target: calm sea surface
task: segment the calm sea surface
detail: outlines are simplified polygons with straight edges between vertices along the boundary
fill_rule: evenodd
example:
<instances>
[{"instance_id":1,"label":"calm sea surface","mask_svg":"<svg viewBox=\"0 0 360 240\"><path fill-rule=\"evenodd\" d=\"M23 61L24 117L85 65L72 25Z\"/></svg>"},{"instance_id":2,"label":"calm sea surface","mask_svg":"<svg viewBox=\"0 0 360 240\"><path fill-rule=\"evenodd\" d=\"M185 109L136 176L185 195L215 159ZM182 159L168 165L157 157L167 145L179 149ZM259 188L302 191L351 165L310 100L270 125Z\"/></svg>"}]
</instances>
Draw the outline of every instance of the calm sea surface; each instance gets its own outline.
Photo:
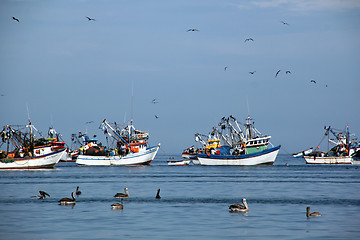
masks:
<instances>
[{"instance_id":1,"label":"calm sea surface","mask_svg":"<svg viewBox=\"0 0 360 240\"><path fill-rule=\"evenodd\" d=\"M133 167L90 167L78 166L74 163L59 163L55 169L31 171L0 171L0 239L186 239L360 239L360 169L355 166L307 166L302 159L294 159L289 155L279 155L274 166L235 167L231 166L167 166L167 156L159 153L151 166ZM130 198L124 201L124 210L112 210L110 205L118 201L112 196L118 192L123 192L125 187L129 188ZM82 195L78 198L75 206L60 206L57 200L69 196L79 185ZM230 213L228 207L234 203L240 203L244 196L247 200L250 210L247 214ZM305 215L305 206L311 206L311 210L321 212L322 216L308 219ZM42 189L52 196L44 200L29 197L36 194ZM161 199L155 199L157 188L161 189ZM180 159L179 154L175 158Z\"/></svg>"}]
</instances>

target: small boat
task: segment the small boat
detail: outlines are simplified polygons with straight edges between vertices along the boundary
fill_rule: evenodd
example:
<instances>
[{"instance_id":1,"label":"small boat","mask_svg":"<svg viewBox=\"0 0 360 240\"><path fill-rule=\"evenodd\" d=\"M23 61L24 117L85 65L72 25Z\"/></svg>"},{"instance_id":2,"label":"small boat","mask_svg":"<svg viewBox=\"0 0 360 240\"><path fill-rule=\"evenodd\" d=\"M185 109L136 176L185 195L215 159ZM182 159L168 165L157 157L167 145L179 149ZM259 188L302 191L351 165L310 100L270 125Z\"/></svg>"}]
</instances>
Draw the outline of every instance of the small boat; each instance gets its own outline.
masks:
<instances>
[{"instance_id":1,"label":"small boat","mask_svg":"<svg viewBox=\"0 0 360 240\"><path fill-rule=\"evenodd\" d=\"M61 149L66 149L65 153L63 155L60 160L60 162L72 162L76 161L72 159L72 156L70 151L68 147L65 146L66 144L59 133L52 127L49 127L48 134L48 139L46 140L49 140L51 145L54 147L52 148Z\"/></svg>"},{"instance_id":2,"label":"small boat","mask_svg":"<svg viewBox=\"0 0 360 240\"><path fill-rule=\"evenodd\" d=\"M269 148L270 140L271 136L263 135L254 127L254 123L249 115L245 124L238 121L231 115L227 118L223 117L218 126L221 128L214 127L210 135L214 137L213 142L217 144L217 147L207 148L205 149L205 153L196 154L201 165L259 165L266 164L270 165L274 163L281 146L278 146ZM220 145L220 138L226 143L224 145ZM243 129L239 127L243 125Z\"/></svg>"},{"instance_id":3,"label":"small boat","mask_svg":"<svg viewBox=\"0 0 360 240\"><path fill-rule=\"evenodd\" d=\"M168 160L167 162L169 166L180 166L189 165L191 161L190 159L185 159L181 160Z\"/></svg>"},{"instance_id":4,"label":"small boat","mask_svg":"<svg viewBox=\"0 0 360 240\"><path fill-rule=\"evenodd\" d=\"M329 151L320 151L316 150L307 155L303 156L307 164L352 164L356 163L356 159L353 159L353 155L360 150L360 146L358 142L354 139L350 139L350 134L348 124L345 130L339 130L335 129L330 126L328 127L324 126L325 132L324 137L328 136L328 142L334 145ZM336 139L330 139L330 132L335 138ZM318 145L315 149L319 149Z\"/></svg>"},{"instance_id":5,"label":"small boat","mask_svg":"<svg viewBox=\"0 0 360 240\"><path fill-rule=\"evenodd\" d=\"M298 158L308 155L312 152L313 152L313 148L309 148L309 149L296 153L294 153L292 154L294 158Z\"/></svg>"},{"instance_id":6,"label":"small boat","mask_svg":"<svg viewBox=\"0 0 360 240\"><path fill-rule=\"evenodd\" d=\"M116 140L116 146L112 146L108 148L97 143L96 139L85 141L86 145L81 148L80 154L75 161L79 165L103 166L118 165L150 165L157 153L160 145L148 147L149 133L135 129L131 120L131 124L121 129L115 124L113 126L105 120L101 124L104 133Z\"/></svg>"},{"instance_id":7,"label":"small boat","mask_svg":"<svg viewBox=\"0 0 360 240\"><path fill-rule=\"evenodd\" d=\"M29 125L6 125L0 133L3 142L7 144L7 151L0 151L0 169L26 169L49 168L54 168L64 154L65 152L65 148L60 148L51 140L43 138L35 138L34 130L38 131L30 122ZM14 147L14 151L9 151L10 147Z\"/></svg>"}]
</instances>

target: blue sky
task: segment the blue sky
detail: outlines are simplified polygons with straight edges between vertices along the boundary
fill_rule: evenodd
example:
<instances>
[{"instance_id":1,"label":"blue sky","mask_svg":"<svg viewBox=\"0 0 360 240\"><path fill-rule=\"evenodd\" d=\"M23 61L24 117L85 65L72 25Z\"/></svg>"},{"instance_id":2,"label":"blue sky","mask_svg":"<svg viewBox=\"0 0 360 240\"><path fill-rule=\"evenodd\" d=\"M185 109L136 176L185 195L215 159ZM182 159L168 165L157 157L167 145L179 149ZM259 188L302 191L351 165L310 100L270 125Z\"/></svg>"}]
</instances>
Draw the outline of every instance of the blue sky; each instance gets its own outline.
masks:
<instances>
[{"instance_id":1,"label":"blue sky","mask_svg":"<svg viewBox=\"0 0 360 240\"><path fill-rule=\"evenodd\" d=\"M278 0L260 1L211 0L153 1L146 0L122 1L111 0L97 1L86 0L70 1L5 0L0 2L0 94L0 124L27 124L27 106L33 124L45 134L52 124L70 145L70 133L85 132L103 137L98 127L103 119L120 123L129 120L132 113L136 127L150 132L152 145L160 142L166 152L177 153L194 144L194 134L198 132L206 134L224 117L231 114L244 121L249 113L255 121L255 125L262 133L271 135L273 144L282 144L283 153L299 151L310 146L316 146L322 137L325 124L343 130L348 123L352 133L360 134L359 90L360 62L360 2L355 0ZM130 109L133 84L133 111ZM186 32L191 28L197 28L199 32ZM12 21L12 16L17 17L21 22ZM150 103L155 97L159 104ZM97 19L89 22L86 16ZM275 72L282 70L276 79ZM255 40L245 42L248 37ZM284 74L287 69L292 74Z\"/></svg>"}]
</instances>

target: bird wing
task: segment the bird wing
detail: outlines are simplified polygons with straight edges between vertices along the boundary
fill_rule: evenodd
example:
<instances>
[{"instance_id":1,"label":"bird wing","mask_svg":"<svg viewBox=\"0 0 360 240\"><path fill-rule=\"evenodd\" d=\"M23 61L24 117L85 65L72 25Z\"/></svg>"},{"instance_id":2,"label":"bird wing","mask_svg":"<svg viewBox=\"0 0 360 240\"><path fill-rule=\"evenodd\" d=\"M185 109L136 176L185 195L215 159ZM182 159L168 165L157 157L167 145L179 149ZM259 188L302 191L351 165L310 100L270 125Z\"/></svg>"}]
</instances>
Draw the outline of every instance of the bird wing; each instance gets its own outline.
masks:
<instances>
[{"instance_id":1,"label":"bird wing","mask_svg":"<svg viewBox=\"0 0 360 240\"><path fill-rule=\"evenodd\" d=\"M40 195L45 196L49 196L50 198L50 195L44 191L40 191L42 190L39 191Z\"/></svg>"}]
</instances>

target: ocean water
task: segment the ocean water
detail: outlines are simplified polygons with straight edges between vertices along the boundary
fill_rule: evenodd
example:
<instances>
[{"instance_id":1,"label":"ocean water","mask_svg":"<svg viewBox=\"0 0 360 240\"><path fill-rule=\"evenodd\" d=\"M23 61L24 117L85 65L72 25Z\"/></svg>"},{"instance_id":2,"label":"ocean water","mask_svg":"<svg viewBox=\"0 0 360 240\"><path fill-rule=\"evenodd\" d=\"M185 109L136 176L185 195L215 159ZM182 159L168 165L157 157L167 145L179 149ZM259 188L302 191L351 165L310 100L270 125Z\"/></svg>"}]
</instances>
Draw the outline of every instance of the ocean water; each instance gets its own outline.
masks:
<instances>
[{"instance_id":1,"label":"ocean water","mask_svg":"<svg viewBox=\"0 0 360 240\"><path fill-rule=\"evenodd\" d=\"M0 239L192 239L360 239L360 169L356 166L318 166L306 165L303 159L294 159L289 155L279 155L273 166L249 166L245 167L229 166L166 166L167 156L159 153L151 166L129 167L94 167L78 166L74 163L59 163L53 170L15 171L0 171ZM125 200L123 210L113 210L110 205L118 201L112 196L118 192L123 192L125 187L129 188L130 198ZM75 206L60 206L57 200L69 196L79 185L82 193L78 198ZM230 213L228 207L234 203L239 203L245 197L251 210L247 213ZM304 211L308 205L312 211L320 211L323 216L307 218ZM41 200L29 196L37 194L40 189L49 193L52 197ZM156 191L160 188L161 199L155 199ZM180 155L174 157L180 160Z\"/></svg>"}]
</instances>

